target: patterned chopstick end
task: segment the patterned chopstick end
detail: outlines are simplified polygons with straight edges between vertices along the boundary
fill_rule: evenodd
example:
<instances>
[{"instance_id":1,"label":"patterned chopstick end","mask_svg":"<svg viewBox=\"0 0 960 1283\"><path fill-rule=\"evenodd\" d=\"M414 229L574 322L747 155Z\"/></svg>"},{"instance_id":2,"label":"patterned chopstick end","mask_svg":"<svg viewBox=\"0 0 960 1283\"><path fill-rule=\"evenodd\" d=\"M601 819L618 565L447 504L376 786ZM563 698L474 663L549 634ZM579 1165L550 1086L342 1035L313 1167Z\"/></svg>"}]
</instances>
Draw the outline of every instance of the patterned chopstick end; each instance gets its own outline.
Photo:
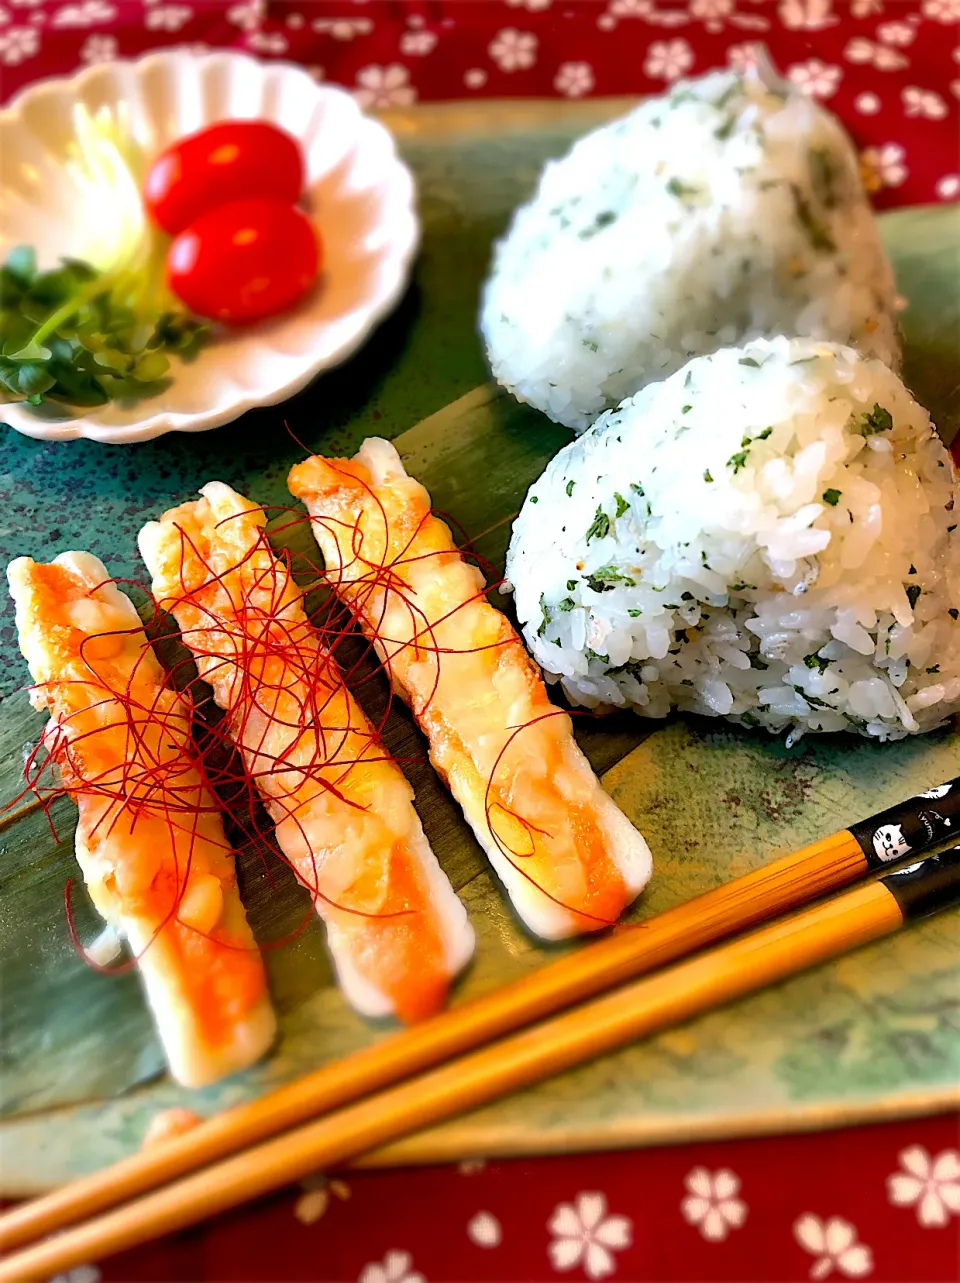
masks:
<instances>
[{"instance_id":1,"label":"patterned chopstick end","mask_svg":"<svg viewBox=\"0 0 960 1283\"><path fill-rule=\"evenodd\" d=\"M895 897L905 922L918 919L960 903L960 847L954 847L896 871L880 879L880 883Z\"/></svg>"},{"instance_id":2,"label":"patterned chopstick end","mask_svg":"<svg viewBox=\"0 0 960 1283\"><path fill-rule=\"evenodd\" d=\"M862 849L870 868L878 868L912 854L920 854L939 842L960 835L960 776L876 814L868 819L850 826L849 830Z\"/></svg>"}]
</instances>

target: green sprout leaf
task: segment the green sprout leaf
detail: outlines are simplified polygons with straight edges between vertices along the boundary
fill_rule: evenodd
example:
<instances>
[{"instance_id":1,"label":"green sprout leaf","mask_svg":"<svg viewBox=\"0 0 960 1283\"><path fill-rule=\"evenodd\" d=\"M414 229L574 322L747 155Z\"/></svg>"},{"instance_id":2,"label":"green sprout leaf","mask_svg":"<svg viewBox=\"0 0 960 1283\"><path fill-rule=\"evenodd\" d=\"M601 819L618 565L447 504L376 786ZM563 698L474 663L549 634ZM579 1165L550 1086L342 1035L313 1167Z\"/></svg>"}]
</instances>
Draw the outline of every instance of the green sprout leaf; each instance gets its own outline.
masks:
<instances>
[{"instance_id":1,"label":"green sprout leaf","mask_svg":"<svg viewBox=\"0 0 960 1283\"><path fill-rule=\"evenodd\" d=\"M186 313L171 310L161 275L162 255L152 264L139 259L105 273L80 260L64 258L56 268L38 272L34 249L27 246L12 249L0 270L0 401L22 401L37 407L47 399L79 407L101 405L112 399L140 397L154 393L171 368L168 353L192 355L206 335L208 329Z\"/></svg>"}]
</instances>

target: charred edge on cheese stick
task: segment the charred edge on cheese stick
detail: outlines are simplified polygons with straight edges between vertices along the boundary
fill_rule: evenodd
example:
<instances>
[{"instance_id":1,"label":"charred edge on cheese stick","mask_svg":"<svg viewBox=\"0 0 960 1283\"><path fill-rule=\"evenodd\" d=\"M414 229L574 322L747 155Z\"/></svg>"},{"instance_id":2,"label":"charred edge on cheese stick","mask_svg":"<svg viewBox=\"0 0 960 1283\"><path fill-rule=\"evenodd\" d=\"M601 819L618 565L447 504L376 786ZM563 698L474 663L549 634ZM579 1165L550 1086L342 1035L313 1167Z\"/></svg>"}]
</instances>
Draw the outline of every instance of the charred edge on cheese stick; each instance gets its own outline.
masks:
<instances>
[{"instance_id":1,"label":"charred edge on cheese stick","mask_svg":"<svg viewBox=\"0 0 960 1283\"><path fill-rule=\"evenodd\" d=\"M433 855L414 807L411 787L354 698L320 631L309 620L288 559L277 558L266 539L264 510L219 482L204 486L201 499L172 510L140 531L140 550L151 573L158 604L175 615L183 637L227 718L226 727L275 825L277 847L311 894L327 929L328 945L347 1000L365 1015L419 1019L442 1007L451 981L472 954L474 939L465 911Z\"/></svg>"},{"instance_id":2,"label":"charred edge on cheese stick","mask_svg":"<svg viewBox=\"0 0 960 1283\"><path fill-rule=\"evenodd\" d=\"M251 1064L268 1049L276 1030L260 954L245 917L219 807L208 787L191 733L191 702L168 685L132 603L111 581L101 561L86 552L67 552L45 565L20 557L8 567L9 588L15 601L20 647L33 675L32 703L50 713L43 740L50 757L41 773L54 767L79 809L75 854L95 908L134 953L172 1075L185 1086L202 1087Z\"/></svg>"},{"instance_id":3,"label":"charred edge on cheese stick","mask_svg":"<svg viewBox=\"0 0 960 1283\"><path fill-rule=\"evenodd\" d=\"M429 742L431 761L456 798L525 924L540 937L557 939L611 925L645 885L652 867L647 843L605 793L573 737L570 717L550 704L541 676L507 619L487 601L483 574L460 555L447 525L432 514L427 490L407 474L392 444L369 438L353 460L327 460L315 456L292 468L288 483L292 493L306 503L332 588L351 608L376 646L396 689L412 709Z\"/></svg>"}]
</instances>

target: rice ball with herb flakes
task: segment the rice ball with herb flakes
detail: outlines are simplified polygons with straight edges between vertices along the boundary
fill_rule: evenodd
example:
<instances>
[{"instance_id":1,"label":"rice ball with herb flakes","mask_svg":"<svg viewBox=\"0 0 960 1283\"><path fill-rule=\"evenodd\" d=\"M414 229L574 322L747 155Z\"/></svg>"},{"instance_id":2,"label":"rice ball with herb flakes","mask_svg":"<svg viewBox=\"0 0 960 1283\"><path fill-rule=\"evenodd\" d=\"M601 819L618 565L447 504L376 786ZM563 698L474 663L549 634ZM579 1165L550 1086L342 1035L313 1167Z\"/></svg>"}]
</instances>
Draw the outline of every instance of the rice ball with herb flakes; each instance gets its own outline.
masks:
<instances>
[{"instance_id":1,"label":"rice ball with herb flakes","mask_svg":"<svg viewBox=\"0 0 960 1283\"><path fill-rule=\"evenodd\" d=\"M577 704L632 706L646 716L662 717L673 707L779 732L852 730L884 741L932 729L960 707L960 574L953 464L924 412L890 369L843 346L777 337L695 359L665 382L651 384L562 450L531 489L514 529L506 565L524 635L536 659Z\"/></svg>"},{"instance_id":2,"label":"rice ball with herb flakes","mask_svg":"<svg viewBox=\"0 0 960 1283\"><path fill-rule=\"evenodd\" d=\"M797 335L850 344L899 368L894 282L862 184L853 145L834 116L769 71L743 74L724 71L679 84L666 96L649 99L629 115L581 138L566 157L545 166L535 198L519 210L497 251L482 305L481 324L493 373L500 383L556 420L579 431L649 381L665 378L692 357L758 337Z\"/></svg>"}]
</instances>

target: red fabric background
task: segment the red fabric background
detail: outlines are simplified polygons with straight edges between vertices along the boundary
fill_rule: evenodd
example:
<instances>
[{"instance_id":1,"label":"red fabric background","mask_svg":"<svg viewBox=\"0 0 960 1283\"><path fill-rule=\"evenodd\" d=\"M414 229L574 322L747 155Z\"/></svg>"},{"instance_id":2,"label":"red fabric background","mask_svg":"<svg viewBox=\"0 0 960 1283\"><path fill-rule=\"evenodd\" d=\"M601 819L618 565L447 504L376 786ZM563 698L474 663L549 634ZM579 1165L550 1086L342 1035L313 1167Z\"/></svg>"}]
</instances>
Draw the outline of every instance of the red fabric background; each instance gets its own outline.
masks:
<instances>
[{"instance_id":1,"label":"red fabric background","mask_svg":"<svg viewBox=\"0 0 960 1283\"><path fill-rule=\"evenodd\" d=\"M84 64L110 56L130 57L171 43L246 49L263 57L292 59L357 92L365 104L376 106L478 96L569 96L661 92L681 71L695 74L747 55L749 45L762 40L781 69L800 79L842 118L863 152L878 206L956 199L960 192L960 0L232 0L0 0L0 97L5 98L40 76L68 74Z\"/></svg>"},{"instance_id":2,"label":"red fabric background","mask_svg":"<svg viewBox=\"0 0 960 1283\"><path fill-rule=\"evenodd\" d=\"M718 1280L776 1283L819 1277L839 1280L860 1277L879 1283L949 1283L958 1277L958 1219L939 1227L919 1224L916 1206L891 1206L886 1178L898 1170L901 1151L920 1144L932 1157L952 1150L960 1173L958 1118L943 1116L821 1134L697 1144L639 1151L489 1163L478 1170L437 1167L396 1172L345 1173L329 1192L323 1212L304 1224L324 1200L289 1191L173 1239L103 1262L103 1280L338 1280L478 1283L610 1277L618 1283ZM630 1246L609 1250L612 1272L591 1275L582 1262L557 1273L547 1252L553 1236L547 1226L557 1206L586 1191L605 1194L608 1213L630 1220ZM687 1175L696 1168L732 1171L740 1181L739 1198L747 1205L744 1225L717 1241L709 1241L681 1213ZM857 1276L836 1259L828 1273L810 1274L818 1259L798 1241L796 1225L805 1214L846 1220L869 1251L868 1272ZM502 1241L495 1247L480 1246L469 1238L468 1225L480 1210L497 1218ZM403 1274L369 1274L368 1267L386 1260L409 1257Z\"/></svg>"},{"instance_id":3,"label":"red fabric background","mask_svg":"<svg viewBox=\"0 0 960 1283\"><path fill-rule=\"evenodd\" d=\"M62 1276L58 1283L93 1283L97 1280L308 1279L390 1283L614 1277L618 1280L778 1280L854 1277L917 1283L960 1279L960 1134L957 1117L945 1116L832 1133L504 1163L474 1168L350 1174L333 1183L285 1193L168 1241ZM5 99L38 77L63 74L111 56L129 57L170 43L233 48L303 62L319 77L345 84L370 106L475 96L621 94L662 91L681 71L694 74L746 55L746 46L762 39L777 64L840 115L863 152L865 176L880 206L956 199L960 192L960 0L458 0L242 0L238 3L197 0L0 0L0 98ZM726 1202L743 1224L721 1219L722 1237L705 1238L706 1221L683 1216L686 1182L696 1168L703 1168L714 1192L737 1186ZM567 1204L560 1223L576 1226L562 1259L549 1256L559 1206ZM500 1227L498 1245L479 1246L474 1218L483 1211ZM579 1195L603 1194L603 1213L592 1230L583 1228L599 1201ZM830 1251L810 1251L818 1233ZM592 1233L601 1250L584 1252Z\"/></svg>"}]
</instances>

